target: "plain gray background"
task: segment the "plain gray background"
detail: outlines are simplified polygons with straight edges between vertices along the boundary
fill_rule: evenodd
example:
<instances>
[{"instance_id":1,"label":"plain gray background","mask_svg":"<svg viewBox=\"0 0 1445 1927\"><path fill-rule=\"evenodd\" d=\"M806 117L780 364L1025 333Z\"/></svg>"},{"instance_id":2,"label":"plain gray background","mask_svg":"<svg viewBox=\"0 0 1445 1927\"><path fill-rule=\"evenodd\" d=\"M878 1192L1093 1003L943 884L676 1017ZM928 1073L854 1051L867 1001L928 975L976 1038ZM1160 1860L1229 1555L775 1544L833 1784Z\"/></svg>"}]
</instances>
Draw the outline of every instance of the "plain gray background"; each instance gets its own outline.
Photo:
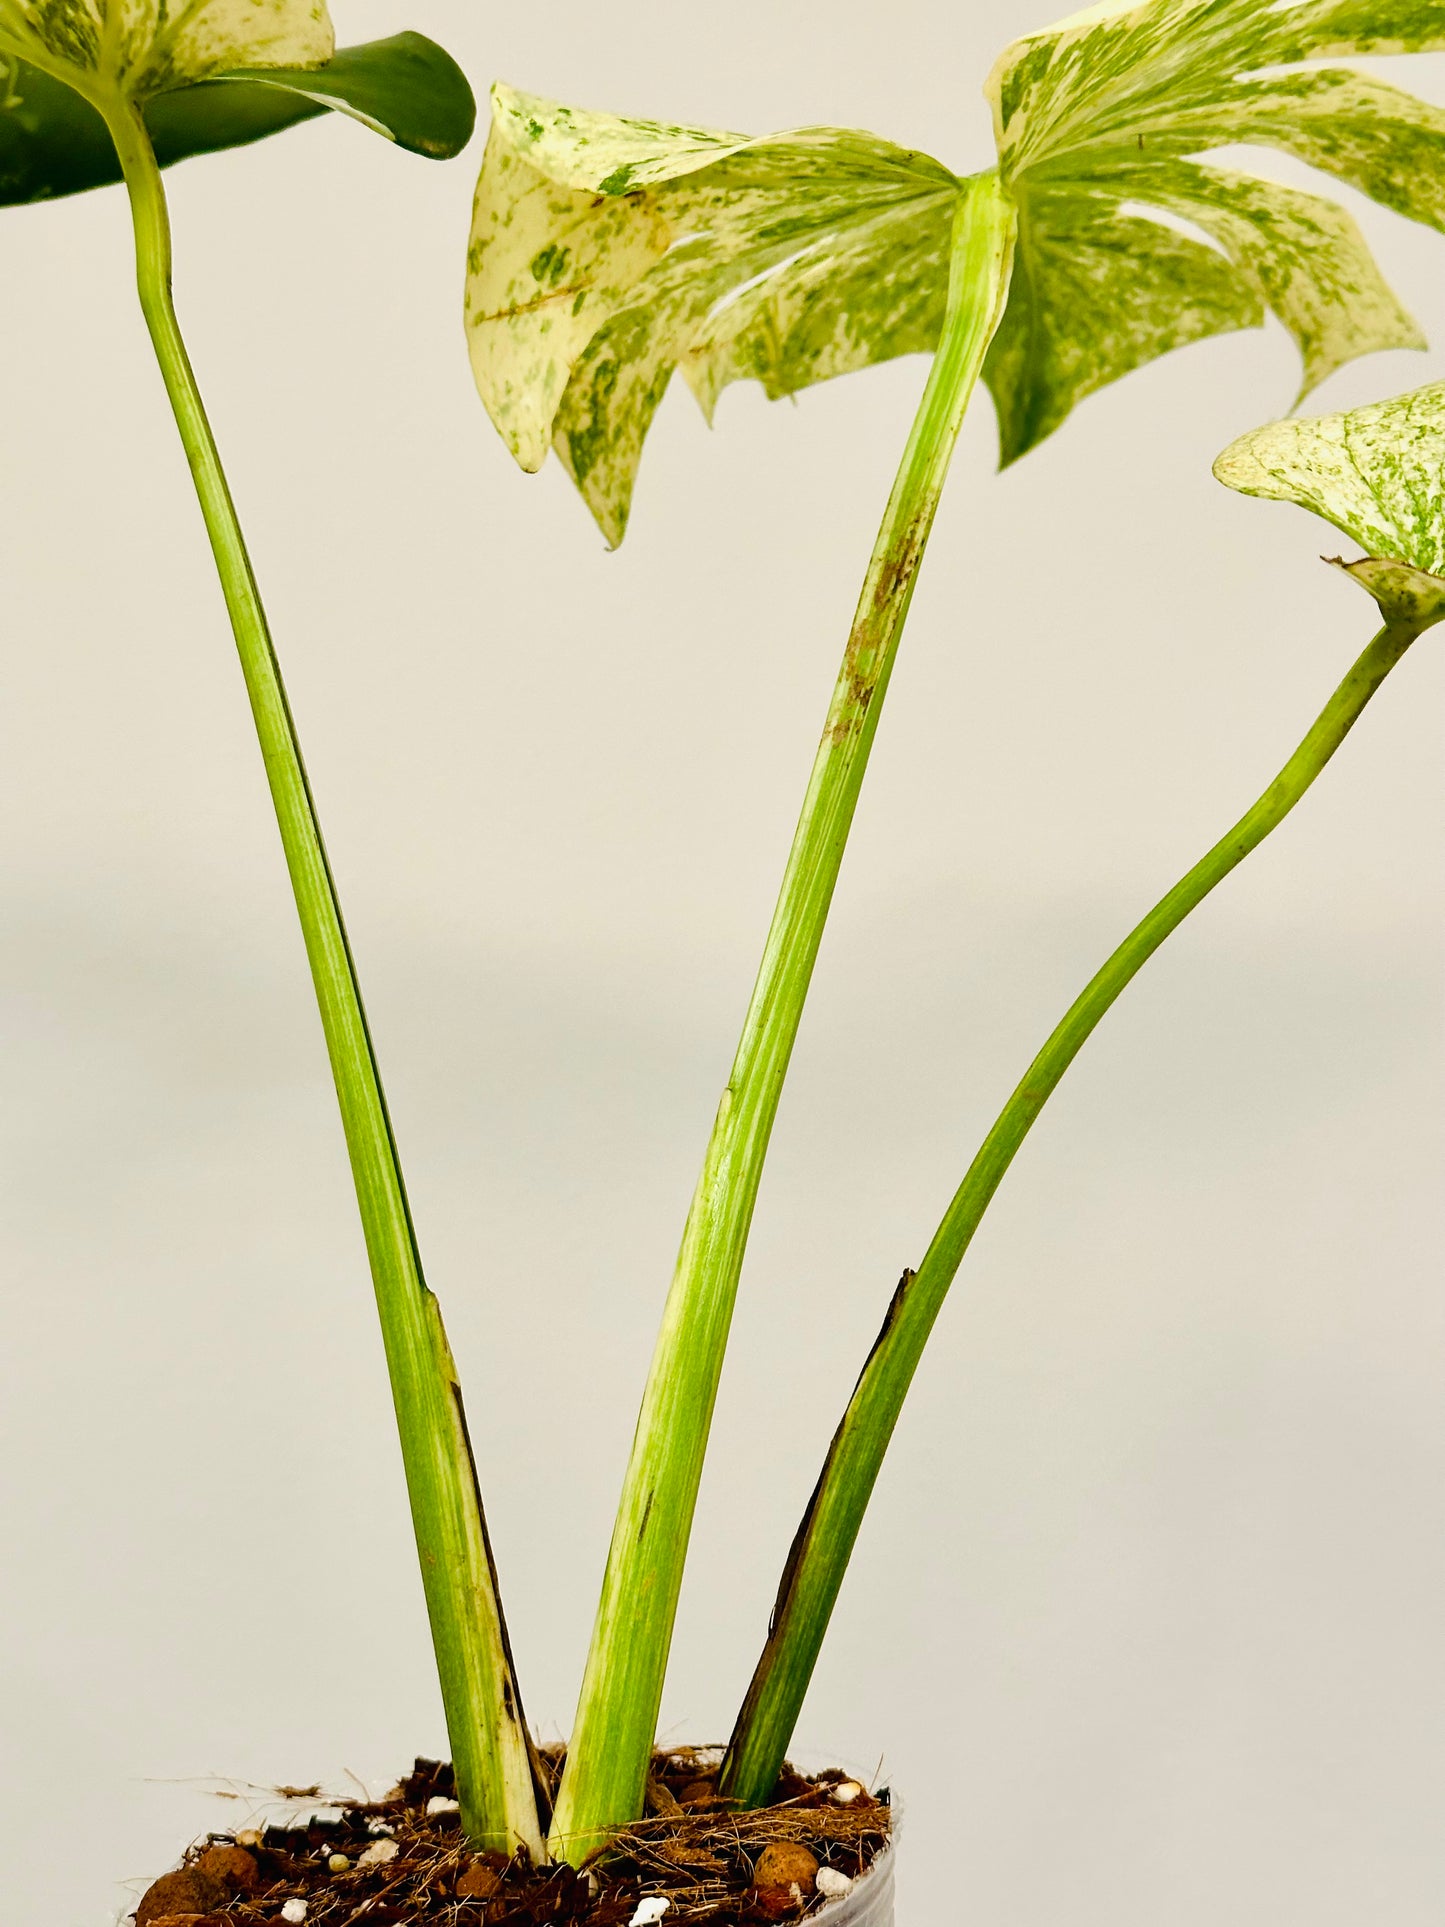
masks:
<instances>
[{"instance_id":1,"label":"plain gray background","mask_svg":"<svg viewBox=\"0 0 1445 1927\"><path fill-rule=\"evenodd\" d=\"M905 1417L805 1714L802 1742L889 1775L909 1799L901 1920L987 1927L1437 1927L1445 1904L1440 1216L1441 641L1421 642L1299 816L1174 941L1101 1030L1012 1173L954 1295ZM649 1343L866 557L926 366L917 358L775 405L733 389L710 436L679 383L650 438L628 543L608 556L561 471L516 473L473 396L460 329L460 278L477 147L438 167L331 120L171 174L181 308L267 593L368 994L428 1264L460 1357L528 1707L544 1733L566 1731ZM361 1243L304 963L222 605L131 289L127 212L117 190L4 216L2 795L5 1912L37 1927L105 1927L196 1830L248 1813L204 1785L387 1776L444 1742ZM723 1738L752 1665L789 1535L901 1266L917 1259L980 1134L1058 1013L1125 928L1256 796L1368 636L1370 607L1315 559L1332 535L1296 511L1226 495L1208 469L1227 439L1290 405L1298 363L1278 328L1189 349L1086 404L1053 442L998 480L988 402L970 419L929 557L780 1119L748 1263L663 1716L669 1737ZM336 0L343 42L414 25L445 40L469 71L597 107L762 131L819 121L866 126L966 169L989 159L981 82L1000 46L1048 14L1028 1L496 7ZM1402 295L1445 341L1445 239L1371 211L1367 228ZM1399 354L1347 370L1319 398L1338 407L1439 377L1445 359ZM1445 99L1441 63L1392 63L1390 77Z\"/></svg>"}]
</instances>

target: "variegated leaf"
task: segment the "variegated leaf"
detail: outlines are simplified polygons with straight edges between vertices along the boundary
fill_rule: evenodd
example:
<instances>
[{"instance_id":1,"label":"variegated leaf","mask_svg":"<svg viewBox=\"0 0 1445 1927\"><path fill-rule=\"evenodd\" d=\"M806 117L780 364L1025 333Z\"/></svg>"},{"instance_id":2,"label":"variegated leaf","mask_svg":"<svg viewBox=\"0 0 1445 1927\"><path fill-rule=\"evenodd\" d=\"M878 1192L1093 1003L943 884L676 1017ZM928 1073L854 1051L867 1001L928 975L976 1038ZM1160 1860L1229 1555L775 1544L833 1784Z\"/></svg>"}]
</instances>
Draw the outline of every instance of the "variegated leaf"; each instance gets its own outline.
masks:
<instances>
[{"instance_id":1,"label":"variegated leaf","mask_svg":"<svg viewBox=\"0 0 1445 1927\"><path fill-rule=\"evenodd\" d=\"M1168 131L1168 146L1197 150L1233 142L1273 146L1345 182L1409 218L1442 229L1445 222L1445 111L1366 74L1326 69L1237 84L1216 106L1179 115Z\"/></svg>"},{"instance_id":2,"label":"variegated leaf","mask_svg":"<svg viewBox=\"0 0 1445 1927\"><path fill-rule=\"evenodd\" d=\"M1273 5L1267 0L1144 0L1144 4L1103 4L1018 40L1004 52L987 83L1005 177L1048 162L1143 141L1146 150L1183 152L1240 137L1225 130L1236 101L1250 94L1261 71L1319 59L1445 49L1445 8L1436 0L1296 0L1295 4Z\"/></svg>"},{"instance_id":3,"label":"variegated leaf","mask_svg":"<svg viewBox=\"0 0 1445 1927\"><path fill-rule=\"evenodd\" d=\"M1312 0L1276 7L1253 0L1148 0L1148 4L1101 5L1018 42L1005 53L989 81L1002 169L1021 199L1020 266L1069 246L1071 228L1096 225L1095 197L1114 193L1189 222L1208 236L1296 338L1304 361L1303 395L1347 360L1379 349L1423 346L1423 338L1380 274L1352 220L1334 204L1202 164L1190 157L1237 142L1273 145L1420 221L1445 229L1445 113L1370 76L1343 70L1286 71L1291 63L1329 57L1445 48L1445 7L1433 0ZM1099 328L1100 352L1081 340L1069 368L1043 353L1030 363L996 350L989 376L1005 423L1005 460L1022 453L1062 420L1078 398L1173 343L1154 299L1134 301L1120 276L1108 293L1110 321ZM1215 330L1200 326L1178 330L1179 340ZM1061 305L1053 327L1067 326L1069 309Z\"/></svg>"},{"instance_id":4,"label":"variegated leaf","mask_svg":"<svg viewBox=\"0 0 1445 1927\"><path fill-rule=\"evenodd\" d=\"M758 378L775 397L890 354L932 346L940 324L956 178L935 161L847 130L806 130L762 140L583 113L498 87L473 221L466 309L474 373L491 416L521 465L535 470L555 444L610 542L623 537L642 440L675 368L680 366L709 413L722 387L743 375Z\"/></svg>"},{"instance_id":5,"label":"variegated leaf","mask_svg":"<svg viewBox=\"0 0 1445 1927\"><path fill-rule=\"evenodd\" d=\"M1300 398L1351 358L1390 348L1423 348L1426 339L1381 275L1352 217L1335 203L1259 180L1182 160L1143 161L1064 176L1048 167L1018 180L1020 235L1011 302L985 371L1000 416L1002 461L1016 461L1061 424L1080 399L1173 348L1231 329L1260 325L1271 310L1293 334L1305 362ZM1215 244L1212 248L1124 212L1135 207L1183 218Z\"/></svg>"},{"instance_id":6,"label":"variegated leaf","mask_svg":"<svg viewBox=\"0 0 1445 1927\"><path fill-rule=\"evenodd\" d=\"M1358 542L1370 558L1402 562L1435 576L1445 575L1445 382L1385 402L1339 414L1281 421L1241 437L1217 459L1214 472L1220 481L1243 493L1294 503L1315 513Z\"/></svg>"},{"instance_id":7,"label":"variegated leaf","mask_svg":"<svg viewBox=\"0 0 1445 1927\"><path fill-rule=\"evenodd\" d=\"M1088 394L1175 347L1276 315L1296 339L1304 365L1302 394L1359 354L1425 345L1417 326L1386 284L1352 218L1334 202L1212 166L1200 156L1241 143L1273 145L1414 219L1445 229L1445 113L1368 75L1302 63L1445 48L1445 0L1109 0L1009 47L989 79L1002 179L1018 205L1019 232L1010 302L986 367L1007 463L1037 444ZM474 229L469 315L477 381L511 448L531 468L554 440L612 541L620 538L642 441L673 367L680 366L707 412L728 380L756 376L770 395L936 343L945 300L947 213L958 184L938 165L862 135L822 129L765 140L585 114L499 90Z\"/></svg>"},{"instance_id":8,"label":"variegated leaf","mask_svg":"<svg viewBox=\"0 0 1445 1927\"><path fill-rule=\"evenodd\" d=\"M1007 466L1055 430L1083 396L1173 349L1219 332L1261 325L1266 307L1257 280L1236 273L1221 253L1166 226L1122 211L1122 197L1039 184L1021 199L1020 234L1008 307L984 368L999 418L1001 459Z\"/></svg>"},{"instance_id":9,"label":"variegated leaf","mask_svg":"<svg viewBox=\"0 0 1445 1927\"><path fill-rule=\"evenodd\" d=\"M1303 391L1307 394L1341 366L1384 345L1424 349L1426 340L1383 278L1353 217L1336 202L1210 166L1168 160L1128 164L1108 172L1112 185L1141 202L1194 224L1222 248L1241 275L1254 280L1263 300L1294 337L1303 362Z\"/></svg>"},{"instance_id":10,"label":"variegated leaf","mask_svg":"<svg viewBox=\"0 0 1445 1927\"><path fill-rule=\"evenodd\" d=\"M144 99L237 67L314 67L330 59L335 44L326 0L0 0L0 53L9 52L91 97Z\"/></svg>"}]
</instances>

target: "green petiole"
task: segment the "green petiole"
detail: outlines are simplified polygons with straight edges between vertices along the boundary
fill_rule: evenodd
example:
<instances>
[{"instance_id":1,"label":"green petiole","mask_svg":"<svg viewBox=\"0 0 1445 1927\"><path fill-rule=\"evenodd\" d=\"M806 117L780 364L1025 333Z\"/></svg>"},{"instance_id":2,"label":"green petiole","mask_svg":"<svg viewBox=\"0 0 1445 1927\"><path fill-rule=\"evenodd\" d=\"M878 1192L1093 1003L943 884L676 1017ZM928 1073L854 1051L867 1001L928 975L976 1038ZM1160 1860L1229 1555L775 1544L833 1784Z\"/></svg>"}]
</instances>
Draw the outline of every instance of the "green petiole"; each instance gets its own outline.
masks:
<instances>
[{"instance_id":1,"label":"green petiole","mask_svg":"<svg viewBox=\"0 0 1445 1927\"><path fill-rule=\"evenodd\" d=\"M1283 770L1251 809L1153 909L1109 958L1057 1026L1005 1106L970 1167L915 1274L906 1271L838 1430L786 1563L767 1639L724 1760L719 1791L746 1808L765 1803L778 1778L876 1478L925 1345L975 1231L1023 1140L1071 1063L1111 1006L1158 948L1235 868L1281 824L1319 776L1384 680L1419 634L1445 611L1439 609L1416 620L1393 616L1356 662Z\"/></svg>"},{"instance_id":2,"label":"green petiole","mask_svg":"<svg viewBox=\"0 0 1445 1927\"><path fill-rule=\"evenodd\" d=\"M691 1525L740 1272L770 1133L905 619L958 434L1006 300L1016 231L1016 212L993 171L962 184L953 232L948 310L939 346L870 562L731 1074L720 1105L685 1231L650 1371L625 1482L550 1842L553 1854L580 1863L615 1829L640 1815Z\"/></svg>"},{"instance_id":3,"label":"green petiole","mask_svg":"<svg viewBox=\"0 0 1445 1927\"><path fill-rule=\"evenodd\" d=\"M464 1824L473 1841L511 1853L520 1844L543 1856L530 1749L517 1689L457 1382L436 1299L424 1283L397 1153L337 898L254 573L173 307L169 222L162 180L139 109L125 101L98 99L119 153L133 214L140 300L194 480L237 644L310 963L340 1108L377 1300Z\"/></svg>"}]
</instances>

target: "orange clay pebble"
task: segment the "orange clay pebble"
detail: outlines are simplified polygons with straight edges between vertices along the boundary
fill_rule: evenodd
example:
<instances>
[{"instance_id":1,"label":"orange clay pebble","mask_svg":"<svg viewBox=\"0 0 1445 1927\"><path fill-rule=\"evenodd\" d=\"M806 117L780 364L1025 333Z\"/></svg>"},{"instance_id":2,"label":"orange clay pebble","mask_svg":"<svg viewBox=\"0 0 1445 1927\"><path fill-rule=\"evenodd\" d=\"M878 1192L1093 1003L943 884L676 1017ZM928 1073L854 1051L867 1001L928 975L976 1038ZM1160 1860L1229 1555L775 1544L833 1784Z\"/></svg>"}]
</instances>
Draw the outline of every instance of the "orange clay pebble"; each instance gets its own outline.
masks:
<instances>
[{"instance_id":1,"label":"orange clay pebble","mask_svg":"<svg viewBox=\"0 0 1445 1927\"><path fill-rule=\"evenodd\" d=\"M229 1846L218 1844L207 1848L194 1864L197 1872L220 1881L229 1891L247 1894L254 1892L260 1883L260 1871L256 1859L240 1845Z\"/></svg>"},{"instance_id":2,"label":"orange clay pebble","mask_svg":"<svg viewBox=\"0 0 1445 1927\"><path fill-rule=\"evenodd\" d=\"M756 1864L754 1876L755 1895L759 1908L768 1918L777 1919L799 1912L814 1892L819 1863L814 1855L798 1842L774 1842L764 1849Z\"/></svg>"},{"instance_id":3,"label":"orange clay pebble","mask_svg":"<svg viewBox=\"0 0 1445 1927\"><path fill-rule=\"evenodd\" d=\"M796 1883L806 1894L813 1890L819 1865L815 1856L804 1846L795 1842L782 1841L771 1844L764 1849L756 1864L754 1882L756 1886L790 1886Z\"/></svg>"},{"instance_id":4,"label":"orange clay pebble","mask_svg":"<svg viewBox=\"0 0 1445 1927\"><path fill-rule=\"evenodd\" d=\"M501 1883L501 1876L495 1869L479 1860L472 1863L457 1882L456 1891L457 1898L490 1898L496 1893Z\"/></svg>"}]
</instances>

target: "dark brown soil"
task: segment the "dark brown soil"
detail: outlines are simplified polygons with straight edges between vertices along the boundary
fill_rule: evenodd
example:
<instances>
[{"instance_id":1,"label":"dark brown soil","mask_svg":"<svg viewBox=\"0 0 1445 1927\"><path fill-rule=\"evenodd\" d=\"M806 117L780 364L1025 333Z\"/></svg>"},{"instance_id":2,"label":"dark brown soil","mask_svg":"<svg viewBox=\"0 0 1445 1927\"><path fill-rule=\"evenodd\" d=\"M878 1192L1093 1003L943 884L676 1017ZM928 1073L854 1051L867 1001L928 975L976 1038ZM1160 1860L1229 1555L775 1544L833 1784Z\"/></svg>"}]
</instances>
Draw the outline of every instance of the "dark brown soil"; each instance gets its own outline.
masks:
<instances>
[{"instance_id":1,"label":"dark brown soil","mask_svg":"<svg viewBox=\"0 0 1445 1927\"><path fill-rule=\"evenodd\" d=\"M304 1927L394 1927L400 1923L446 1923L446 1927L537 1927L575 1923L577 1927L627 1927L644 1896L668 1900L664 1927L746 1927L811 1918L831 1897L816 1884L820 1868L852 1880L862 1874L889 1841L888 1791L873 1796L837 1770L806 1778L787 1767L771 1806L745 1814L716 1796L717 1755L685 1749L655 1755L645 1817L587 1869L533 1868L526 1858L474 1853L463 1839L456 1811L427 1812L428 1805L455 1795L451 1767L424 1759L384 1801L351 1807L308 1824L213 1835L148 1889L133 1916L139 1927L285 1927L305 1901ZM560 1752L543 1754L544 1771L558 1773ZM824 1888L842 1884L824 1872Z\"/></svg>"}]
</instances>

